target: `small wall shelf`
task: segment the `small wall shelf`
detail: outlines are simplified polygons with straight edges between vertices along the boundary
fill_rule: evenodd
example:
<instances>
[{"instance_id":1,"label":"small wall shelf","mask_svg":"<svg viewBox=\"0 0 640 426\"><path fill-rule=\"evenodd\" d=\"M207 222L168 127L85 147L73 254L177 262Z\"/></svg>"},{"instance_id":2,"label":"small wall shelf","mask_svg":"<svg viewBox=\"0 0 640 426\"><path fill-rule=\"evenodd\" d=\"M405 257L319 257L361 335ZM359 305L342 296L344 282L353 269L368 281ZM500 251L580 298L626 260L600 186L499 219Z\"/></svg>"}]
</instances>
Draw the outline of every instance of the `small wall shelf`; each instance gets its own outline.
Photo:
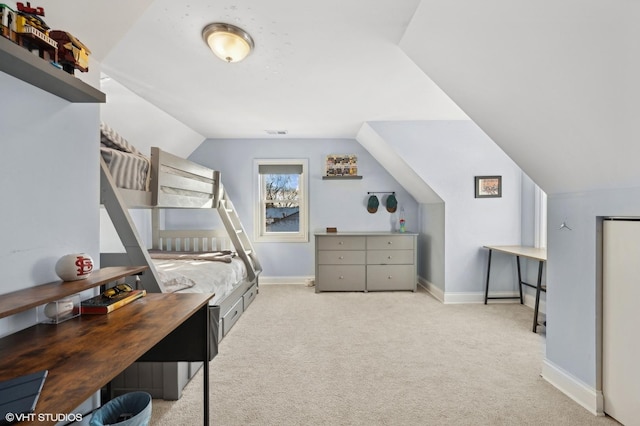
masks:
<instances>
[{"instance_id":1,"label":"small wall shelf","mask_svg":"<svg viewBox=\"0 0 640 426\"><path fill-rule=\"evenodd\" d=\"M58 68L24 48L4 37L0 36L0 70L12 76L50 93L72 102L79 103L105 103L107 95L70 74Z\"/></svg>"},{"instance_id":2,"label":"small wall shelf","mask_svg":"<svg viewBox=\"0 0 640 426\"><path fill-rule=\"evenodd\" d=\"M146 266L118 266L116 267L106 267L95 271L86 279L68 282L58 281L27 288L3 295L0 301L0 319L46 303L51 302L82 291L103 285L121 278L141 273L149 268Z\"/></svg>"},{"instance_id":3,"label":"small wall shelf","mask_svg":"<svg viewBox=\"0 0 640 426\"><path fill-rule=\"evenodd\" d=\"M343 176L323 176L322 179L325 180L358 180L363 178L363 176L355 175L347 175Z\"/></svg>"}]
</instances>

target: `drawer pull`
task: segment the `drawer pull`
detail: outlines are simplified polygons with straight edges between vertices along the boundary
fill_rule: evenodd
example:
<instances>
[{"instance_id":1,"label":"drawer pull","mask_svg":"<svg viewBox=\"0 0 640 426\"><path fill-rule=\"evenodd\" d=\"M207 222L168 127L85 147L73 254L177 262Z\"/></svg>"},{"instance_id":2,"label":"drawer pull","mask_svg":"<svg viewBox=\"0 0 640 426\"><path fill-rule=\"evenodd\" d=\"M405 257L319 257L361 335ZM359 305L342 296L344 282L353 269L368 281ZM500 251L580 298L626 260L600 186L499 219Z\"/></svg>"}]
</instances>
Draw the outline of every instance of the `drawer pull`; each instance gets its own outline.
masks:
<instances>
[{"instance_id":1,"label":"drawer pull","mask_svg":"<svg viewBox=\"0 0 640 426\"><path fill-rule=\"evenodd\" d=\"M392 258L392 256L388 256L388 259L391 260Z\"/></svg>"},{"instance_id":2,"label":"drawer pull","mask_svg":"<svg viewBox=\"0 0 640 426\"><path fill-rule=\"evenodd\" d=\"M392 279L392 276L388 276L388 279Z\"/></svg>"},{"instance_id":3,"label":"drawer pull","mask_svg":"<svg viewBox=\"0 0 640 426\"><path fill-rule=\"evenodd\" d=\"M338 243L339 245L343 245L345 243L343 241L339 241Z\"/></svg>"},{"instance_id":4,"label":"drawer pull","mask_svg":"<svg viewBox=\"0 0 640 426\"><path fill-rule=\"evenodd\" d=\"M392 241L388 241L388 245L392 245Z\"/></svg>"},{"instance_id":5,"label":"drawer pull","mask_svg":"<svg viewBox=\"0 0 640 426\"><path fill-rule=\"evenodd\" d=\"M341 260L345 259L344 258L344 256L339 256L338 258Z\"/></svg>"},{"instance_id":6,"label":"drawer pull","mask_svg":"<svg viewBox=\"0 0 640 426\"><path fill-rule=\"evenodd\" d=\"M344 279L344 276L340 276L339 279L342 279L340 280Z\"/></svg>"}]
</instances>

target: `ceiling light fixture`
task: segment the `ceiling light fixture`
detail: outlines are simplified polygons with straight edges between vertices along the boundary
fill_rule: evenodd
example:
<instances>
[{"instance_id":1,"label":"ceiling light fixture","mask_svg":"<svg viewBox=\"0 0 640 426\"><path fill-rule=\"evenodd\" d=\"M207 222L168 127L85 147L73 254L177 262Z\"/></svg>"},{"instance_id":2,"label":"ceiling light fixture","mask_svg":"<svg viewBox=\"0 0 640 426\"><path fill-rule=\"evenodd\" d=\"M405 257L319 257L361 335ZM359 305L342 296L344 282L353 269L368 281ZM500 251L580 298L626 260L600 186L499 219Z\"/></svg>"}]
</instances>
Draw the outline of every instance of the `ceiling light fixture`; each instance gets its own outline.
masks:
<instances>
[{"instance_id":1,"label":"ceiling light fixture","mask_svg":"<svg viewBox=\"0 0 640 426\"><path fill-rule=\"evenodd\" d=\"M239 62L249 55L254 47L254 43L252 38L247 32L236 26L224 23L213 23L206 26L203 30L202 34L203 38L216 56L227 62Z\"/></svg>"}]
</instances>

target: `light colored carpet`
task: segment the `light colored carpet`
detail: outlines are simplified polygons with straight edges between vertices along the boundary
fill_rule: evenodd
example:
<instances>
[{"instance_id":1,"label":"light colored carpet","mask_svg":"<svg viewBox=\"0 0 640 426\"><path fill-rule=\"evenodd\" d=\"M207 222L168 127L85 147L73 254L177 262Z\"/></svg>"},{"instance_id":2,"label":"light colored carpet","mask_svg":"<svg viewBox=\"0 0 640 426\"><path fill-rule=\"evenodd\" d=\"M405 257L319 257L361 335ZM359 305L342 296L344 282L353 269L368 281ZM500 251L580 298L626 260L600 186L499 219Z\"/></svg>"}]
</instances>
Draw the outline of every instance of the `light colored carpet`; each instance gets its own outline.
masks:
<instances>
[{"instance_id":1,"label":"light colored carpet","mask_svg":"<svg viewBox=\"0 0 640 426\"><path fill-rule=\"evenodd\" d=\"M544 337L531 332L532 309L518 304L443 305L425 292L343 293L315 293L313 288L297 285L264 285L254 302L220 345L220 352L210 365L211 424L227 426L236 425L590 425L617 424L609 418L594 416L540 377L544 348ZM152 425L202 425L202 369L186 388L183 397L177 401L153 400Z\"/></svg>"}]
</instances>

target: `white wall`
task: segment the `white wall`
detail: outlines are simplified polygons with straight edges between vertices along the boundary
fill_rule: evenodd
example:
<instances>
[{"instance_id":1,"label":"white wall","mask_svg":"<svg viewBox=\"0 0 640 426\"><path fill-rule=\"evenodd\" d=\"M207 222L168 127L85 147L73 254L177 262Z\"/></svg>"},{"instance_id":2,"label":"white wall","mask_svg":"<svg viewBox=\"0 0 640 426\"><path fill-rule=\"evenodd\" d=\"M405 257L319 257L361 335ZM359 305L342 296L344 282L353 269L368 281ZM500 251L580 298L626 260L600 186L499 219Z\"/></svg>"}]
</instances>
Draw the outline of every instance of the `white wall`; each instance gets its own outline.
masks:
<instances>
[{"instance_id":1,"label":"white wall","mask_svg":"<svg viewBox=\"0 0 640 426\"><path fill-rule=\"evenodd\" d=\"M101 105L100 116L102 120L130 142L137 149L145 155L150 155L150 148L156 146L177 156L188 157L206 138L134 93L110 77L103 75L101 82L101 89L107 96L107 102Z\"/></svg>"},{"instance_id":2,"label":"white wall","mask_svg":"<svg viewBox=\"0 0 640 426\"><path fill-rule=\"evenodd\" d=\"M56 261L65 254L76 252L88 252L99 267L98 197L99 185L98 162L98 127L99 107L94 104L73 104L0 72L0 85L2 89L2 104L0 118L3 152L0 158L0 190L3 195L3 207L0 211L0 232L2 243L0 250L0 269L4 272L0 284L0 294L58 280L54 270ZM0 320L0 336L36 322L35 309L28 312Z\"/></svg>"},{"instance_id":3,"label":"white wall","mask_svg":"<svg viewBox=\"0 0 640 426\"><path fill-rule=\"evenodd\" d=\"M369 123L402 158L444 201L444 239L429 218L423 217L421 231L425 236L420 240L430 239L431 243L442 244L444 248L444 274L438 273L434 279L444 278L444 282L431 282L446 293L445 298L462 297L465 301L475 300L485 289L487 251L482 249L484 244L516 245L521 243L521 186L522 170L471 121L409 121L404 122L377 122ZM516 291L517 287L514 272L513 258L496 256L492 265L491 291ZM502 198L475 199L474 191L474 177L482 175L502 175ZM426 255L437 255L442 249L436 246L426 249ZM437 260L427 258L427 262L437 267ZM429 214L430 209L425 207L422 214Z\"/></svg>"},{"instance_id":4,"label":"white wall","mask_svg":"<svg viewBox=\"0 0 640 426\"><path fill-rule=\"evenodd\" d=\"M253 237L253 210L256 205L257 182L253 181L253 158L308 158L309 162L310 232L324 231L327 226L335 226L340 231L390 231L397 223L397 213L389 214L381 204L376 214L367 213L366 207L369 191L395 191L399 205L405 208L407 227L410 231L417 230L418 223L417 202L353 139L284 139L224 140L206 140L189 158L194 161L222 172L222 180L249 235ZM312 234L308 243L258 243L254 245L264 269L263 277L297 277L314 275L314 238ZM359 173L363 176L363 180L323 180L325 157L330 154L357 154ZM186 222L196 229L202 225L211 223L205 212L182 212L172 211L167 213L167 226L177 226ZM184 218L188 213L189 219Z\"/></svg>"},{"instance_id":5,"label":"white wall","mask_svg":"<svg viewBox=\"0 0 640 426\"><path fill-rule=\"evenodd\" d=\"M548 194L635 186L640 178L640 170L635 163L640 154L639 134L637 119L640 108L637 102L640 94L640 57L637 53L640 39L640 2L625 0L563 0L488 0L480 2L471 0L422 0L400 44L409 57Z\"/></svg>"}]
</instances>

